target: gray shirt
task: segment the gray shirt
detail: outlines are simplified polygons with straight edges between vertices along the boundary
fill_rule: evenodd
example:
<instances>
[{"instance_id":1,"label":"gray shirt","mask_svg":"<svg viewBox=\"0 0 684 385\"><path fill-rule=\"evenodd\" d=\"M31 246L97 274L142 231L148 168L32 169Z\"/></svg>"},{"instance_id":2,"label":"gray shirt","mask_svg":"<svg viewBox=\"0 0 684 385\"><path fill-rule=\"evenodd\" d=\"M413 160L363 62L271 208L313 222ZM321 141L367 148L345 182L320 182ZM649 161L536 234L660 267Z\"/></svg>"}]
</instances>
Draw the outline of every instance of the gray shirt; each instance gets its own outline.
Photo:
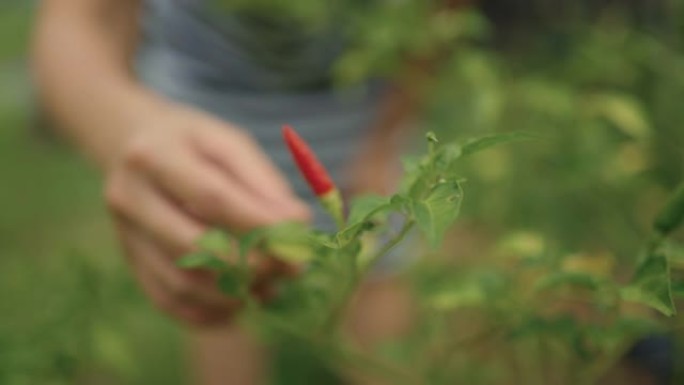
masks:
<instances>
[{"instance_id":1,"label":"gray shirt","mask_svg":"<svg viewBox=\"0 0 684 385\"><path fill-rule=\"evenodd\" d=\"M373 82L350 89L333 89L330 69L339 56L344 45L343 37L333 28L316 34L299 30L289 21L266 15L217 13L209 7L210 0L147 0L143 18L144 42L138 58L138 71L142 80L154 89L170 98L192 105L216 115L249 131L288 178L299 195L312 203L317 209L315 222L321 227L329 224L296 169L281 139L281 125L287 123L293 125L312 146L342 189L346 184L344 169L353 157L365 132L372 126L383 87Z\"/></svg>"}]
</instances>

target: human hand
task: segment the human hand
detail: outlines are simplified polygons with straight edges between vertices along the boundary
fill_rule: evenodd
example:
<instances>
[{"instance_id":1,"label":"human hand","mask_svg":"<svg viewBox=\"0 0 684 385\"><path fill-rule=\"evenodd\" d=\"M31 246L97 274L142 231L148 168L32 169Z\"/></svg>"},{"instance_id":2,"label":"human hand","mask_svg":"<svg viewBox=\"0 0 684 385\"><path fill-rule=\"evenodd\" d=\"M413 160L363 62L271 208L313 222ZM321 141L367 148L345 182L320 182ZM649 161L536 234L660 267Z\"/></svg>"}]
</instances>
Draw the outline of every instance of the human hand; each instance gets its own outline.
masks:
<instances>
[{"instance_id":1,"label":"human hand","mask_svg":"<svg viewBox=\"0 0 684 385\"><path fill-rule=\"evenodd\" d=\"M351 196L371 193L383 195L390 195L395 191L402 175L402 171L398 154L399 150L390 143L382 143L371 137L357 153L352 161L348 165L346 171L348 175L349 184L345 193Z\"/></svg>"},{"instance_id":2,"label":"human hand","mask_svg":"<svg viewBox=\"0 0 684 385\"><path fill-rule=\"evenodd\" d=\"M145 292L158 307L181 320L194 325L204 325L226 320L239 305L238 301L222 294L216 289L215 278L208 272L183 270L175 266L174 260L192 250L194 243L207 227L221 227L237 233L286 220L306 221L310 215L307 207L293 193L288 184L252 138L242 130L202 112L181 106L172 106L167 110L141 119L139 127L114 150L113 160L106 168L105 197L132 267ZM284 264L273 259L261 258L255 268L256 284L262 290L275 278L290 271Z\"/></svg>"}]
</instances>

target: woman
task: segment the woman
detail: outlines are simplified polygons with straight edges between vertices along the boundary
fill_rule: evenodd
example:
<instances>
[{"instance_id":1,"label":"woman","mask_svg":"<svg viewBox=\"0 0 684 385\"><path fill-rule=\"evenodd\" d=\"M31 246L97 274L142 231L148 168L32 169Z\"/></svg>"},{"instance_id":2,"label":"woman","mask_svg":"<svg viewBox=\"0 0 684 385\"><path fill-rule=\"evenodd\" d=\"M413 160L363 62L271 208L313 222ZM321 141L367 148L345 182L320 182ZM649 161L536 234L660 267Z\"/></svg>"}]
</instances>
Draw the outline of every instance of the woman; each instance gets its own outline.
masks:
<instances>
[{"instance_id":1,"label":"woman","mask_svg":"<svg viewBox=\"0 0 684 385\"><path fill-rule=\"evenodd\" d=\"M395 150L383 142L402 115L379 113L396 110L396 99L389 99L381 86L370 84L346 93L333 91L329 71L345 43L334 30L316 31L296 30L288 20L251 13L218 14L208 6L212 1L155 0L44 0L40 8L35 39L35 75L45 104L65 133L101 167L105 181L105 197L132 269L146 294L157 306L190 326L199 376L204 384L247 384L260 382L261 350L228 321L237 307L236 301L219 293L207 275L179 270L173 260L192 249L193 243L208 226L220 226L237 232L286 220L312 220L318 227L327 225L299 178L280 141L280 124L291 123L309 140L344 188L383 190L390 181L383 180ZM264 286L288 271L275 257L254 269ZM384 288L371 289L369 297L392 295ZM365 165L357 174L345 172L355 168L350 159Z\"/></svg>"}]
</instances>

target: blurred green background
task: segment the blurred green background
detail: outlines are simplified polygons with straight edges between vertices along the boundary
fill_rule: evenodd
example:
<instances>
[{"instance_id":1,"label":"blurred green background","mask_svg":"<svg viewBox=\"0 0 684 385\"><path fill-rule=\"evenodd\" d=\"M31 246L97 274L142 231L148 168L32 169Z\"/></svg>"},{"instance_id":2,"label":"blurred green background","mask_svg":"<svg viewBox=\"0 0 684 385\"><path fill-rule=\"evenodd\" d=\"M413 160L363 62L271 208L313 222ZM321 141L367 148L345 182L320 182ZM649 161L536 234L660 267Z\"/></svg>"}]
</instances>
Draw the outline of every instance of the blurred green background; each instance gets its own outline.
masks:
<instances>
[{"instance_id":1,"label":"blurred green background","mask_svg":"<svg viewBox=\"0 0 684 385\"><path fill-rule=\"evenodd\" d=\"M611 253L617 260L634 258L648 231L650 220L669 192L684 176L684 57L681 53L684 9L680 1L587 2L539 0L532 2L510 1L484 2L485 18L478 19L477 38L461 47L440 69L443 81L432 91L425 124L447 136L466 137L494 131L522 130L540 133L546 138L536 143L510 146L482 153L463 168L467 178L464 223L494 238L522 230L543 235L561 252ZM32 6L30 2L4 0L0 6L0 384L181 384L186 382L180 333L174 324L150 308L127 273L112 236L101 201L98 174L66 146L43 129L34 103L27 66L26 49L30 33ZM341 70L351 73L363 72L363 53L391 51L384 39L348 58ZM374 20L375 29L393 31L392 18Z\"/></svg>"},{"instance_id":2,"label":"blurred green background","mask_svg":"<svg viewBox=\"0 0 684 385\"><path fill-rule=\"evenodd\" d=\"M33 6L26 1L2 1L0 7L0 385L61 384L185 384L179 333L171 322L150 308L132 281L116 248L100 197L100 184L98 174L70 149L43 129L33 101L26 56Z\"/></svg>"}]
</instances>

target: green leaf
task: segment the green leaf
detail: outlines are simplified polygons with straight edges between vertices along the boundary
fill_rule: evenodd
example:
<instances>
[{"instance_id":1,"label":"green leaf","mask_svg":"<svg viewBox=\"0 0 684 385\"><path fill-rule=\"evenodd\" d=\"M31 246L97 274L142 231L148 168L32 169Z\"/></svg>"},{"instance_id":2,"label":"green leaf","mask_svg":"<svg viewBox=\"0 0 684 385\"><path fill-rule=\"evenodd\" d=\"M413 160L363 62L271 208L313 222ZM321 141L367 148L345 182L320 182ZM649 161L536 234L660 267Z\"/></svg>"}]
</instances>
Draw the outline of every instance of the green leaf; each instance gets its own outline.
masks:
<instances>
[{"instance_id":1,"label":"green leaf","mask_svg":"<svg viewBox=\"0 0 684 385\"><path fill-rule=\"evenodd\" d=\"M410 214L412 204L412 200L405 195L400 193L397 193L390 198L390 203L391 209L395 212L401 213L406 216Z\"/></svg>"},{"instance_id":2,"label":"green leaf","mask_svg":"<svg viewBox=\"0 0 684 385\"><path fill-rule=\"evenodd\" d=\"M201 250L210 252L219 255L226 255L230 253L232 248L230 240L228 235L222 231L217 229L212 229L203 234L197 242L197 245Z\"/></svg>"},{"instance_id":3,"label":"green leaf","mask_svg":"<svg viewBox=\"0 0 684 385\"><path fill-rule=\"evenodd\" d=\"M224 271L219 275L217 283L219 288L223 293L231 296L236 297L240 295L242 286L245 282L246 274L240 270L236 268L232 268Z\"/></svg>"},{"instance_id":4,"label":"green leaf","mask_svg":"<svg viewBox=\"0 0 684 385\"><path fill-rule=\"evenodd\" d=\"M337 234L338 243L342 246L356 239L365 231L373 227L373 225L370 221L373 217L389 210L392 206L390 197L375 195L364 195L353 200L351 204L351 208L348 220L349 225Z\"/></svg>"},{"instance_id":5,"label":"green leaf","mask_svg":"<svg viewBox=\"0 0 684 385\"><path fill-rule=\"evenodd\" d=\"M670 273L670 269L668 259L663 253L656 251L647 257L644 261L638 268L630 284L621 290L621 295L624 300L644 304L668 316L674 315L676 311L672 297Z\"/></svg>"},{"instance_id":6,"label":"green leaf","mask_svg":"<svg viewBox=\"0 0 684 385\"><path fill-rule=\"evenodd\" d=\"M434 158L435 166L440 170L448 172L453 170L454 162L462 157L463 153L461 146L455 143L450 143L440 147Z\"/></svg>"},{"instance_id":7,"label":"green leaf","mask_svg":"<svg viewBox=\"0 0 684 385\"><path fill-rule=\"evenodd\" d=\"M364 221L383 210L389 207L390 203L390 197L369 194L352 199L350 213L348 218L348 222L353 225L353 224Z\"/></svg>"},{"instance_id":8,"label":"green leaf","mask_svg":"<svg viewBox=\"0 0 684 385\"><path fill-rule=\"evenodd\" d=\"M250 251L257 248L269 253L278 258L290 263L304 263L310 261L314 256L314 245L321 242L315 236L311 229L308 225L298 222L285 222L273 226L256 229L244 235L239 241L239 250L241 258L246 258Z\"/></svg>"},{"instance_id":9,"label":"green leaf","mask_svg":"<svg viewBox=\"0 0 684 385\"><path fill-rule=\"evenodd\" d=\"M571 286L585 288L591 290L596 290L600 288L600 282L594 277L590 275L577 272L558 272L544 277L536 282L534 288L535 291L540 291L553 289L562 286Z\"/></svg>"},{"instance_id":10,"label":"green leaf","mask_svg":"<svg viewBox=\"0 0 684 385\"><path fill-rule=\"evenodd\" d=\"M536 315L533 315L523 318L519 325L513 328L508 336L510 339L519 339L534 335L548 334L563 337L568 340L574 339L577 332L577 322L573 317L566 315L550 318L546 318Z\"/></svg>"},{"instance_id":11,"label":"green leaf","mask_svg":"<svg viewBox=\"0 0 684 385\"><path fill-rule=\"evenodd\" d=\"M460 207L463 195L462 189L459 183L455 181L444 181L436 186L425 200L421 201L414 201L412 207L412 212L418 226L426 237L431 246L435 248L439 246L446 232L456 219L460 211Z\"/></svg>"},{"instance_id":12,"label":"green leaf","mask_svg":"<svg viewBox=\"0 0 684 385\"><path fill-rule=\"evenodd\" d=\"M483 304L486 299L486 292L479 286L477 282L467 282L456 286L445 287L432 294L427 299L427 304L433 308L440 311L448 311L463 307L476 306Z\"/></svg>"},{"instance_id":13,"label":"green leaf","mask_svg":"<svg viewBox=\"0 0 684 385\"><path fill-rule=\"evenodd\" d=\"M205 251L200 251L198 252L192 253L181 258L176 262L177 266L188 269L194 269L201 268L218 271L223 270L229 266L226 262L218 258L212 254Z\"/></svg>"},{"instance_id":14,"label":"green leaf","mask_svg":"<svg viewBox=\"0 0 684 385\"><path fill-rule=\"evenodd\" d=\"M403 157L402 157L401 161L403 169L406 174L416 172L420 169L421 163L425 157L412 155L408 155Z\"/></svg>"},{"instance_id":15,"label":"green leaf","mask_svg":"<svg viewBox=\"0 0 684 385\"><path fill-rule=\"evenodd\" d=\"M362 221L364 222L359 222L351 226L349 226L343 230L337 233L336 238L337 244L337 248L342 248L357 239L365 232L375 227L374 223L370 221Z\"/></svg>"},{"instance_id":16,"label":"green leaf","mask_svg":"<svg viewBox=\"0 0 684 385\"><path fill-rule=\"evenodd\" d=\"M643 318L632 316L624 316L616 321L615 328L617 332L621 333L624 339L624 335L633 336L642 336L655 333L661 333L665 331L665 325L660 322L656 319L643 317Z\"/></svg>"},{"instance_id":17,"label":"green leaf","mask_svg":"<svg viewBox=\"0 0 684 385\"><path fill-rule=\"evenodd\" d=\"M462 155L465 156L471 155L497 145L515 141L538 139L539 137L530 133L520 132L509 133L490 135L478 138L472 139L463 144L461 148Z\"/></svg>"},{"instance_id":18,"label":"green leaf","mask_svg":"<svg viewBox=\"0 0 684 385\"><path fill-rule=\"evenodd\" d=\"M667 256L672 270L684 270L684 245L677 242L667 240L663 240L660 245L658 249Z\"/></svg>"},{"instance_id":19,"label":"green leaf","mask_svg":"<svg viewBox=\"0 0 684 385\"><path fill-rule=\"evenodd\" d=\"M402 157L402 162L404 171L404 175L401 181L399 191L406 192L410 191L420 176L423 169L423 161L427 162L425 157L410 156Z\"/></svg>"},{"instance_id":20,"label":"green leaf","mask_svg":"<svg viewBox=\"0 0 684 385\"><path fill-rule=\"evenodd\" d=\"M267 243L267 249L271 254L280 260L295 264L303 264L309 262L315 258L315 255L314 251L308 242L301 242L298 240L269 240Z\"/></svg>"},{"instance_id":21,"label":"green leaf","mask_svg":"<svg viewBox=\"0 0 684 385\"><path fill-rule=\"evenodd\" d=\"M266 236L266 228L259 228L253 230L248 233L244 234L239 240L239 254L241 258L246 258L250 251L257 247L263 241Z\"/></svg>"},{"instance_id":22,"label":"green leaf","mask_svg":"<svg viewBox=\"0 0 684 385\"><path fill-rule=\"evenodd\" d=\"M605 118L626 134L634 138L639 139L646 138L651 135L652 130L643 107L636 98L626 94L611 93L594 96L591 100L593 106L594 112Z\"/></svg>"},{"instance_id":23,"label":"green leaf","mask_svg":"<svg viewBox=\"0 0 684 385\"><path fill-rule=\"evenodd\" d=\"M286 222L267 229L264 238L264 243L265 249L276 257L287 262L299 264L311 261L315 256L314 249L314 245L316 241L309 226L298 222Z\"/></svg>"},{"instance_id":24,"label":"green leaf","mask_svg":"<svg viewBox=\"0 0 684 385\"><path fill-rule=\"evenodd\" d=\"M654 228L663 235L667 235L681 225L684 220L684 183L682 183L673 194L662 210L657 216L654 222Z\"/></svg>"},{"instance_id":25,"label":"green leaf","mask_svg":"<svg viewBox=\"0 0 684 385\"><path fill-rule=\"evenodd\" d=\"M92 333L91 339L94 349L93 353L97 354L97 358L119 370L124 373L130 373L135 370L137 364L131 355L134 349L131 345L131 340L122 337L122 331L113 325L101 322L94 322L90 328Z\"/></svg>"},{"instance_id":26,"label":"green leaf","mask_svg":"<svg viewBox=\"0 0 684 385\"><path fill-rule=\"evenodd\" d=\"M673 281L671 287L673 296L680 299L684 297L684 281Z\"/></svg>"},{"instance_id":27,"label":"green leaf","mask_svg":"<svg viewBox=\"0 0 684 385\"><path fill-rule=\"evenodd\" d=\"M313 237L313 243L329 249L339 250L340 246L335 237L330 235L324 234L322 235L318 234Z\"/></svg>"},{"instance_id":28,"label":"green leaf","mask_svg":"<svg viewBox=\"0 0 684 385\"><path fill-rule=\"evenodd\" d=\"M587 330L578 329L576 333L571 339L571 345L576 356L586 363L591 361L595 359L596 354L591 348L589 342L592 340L586 337Z\"/></svg>"}]
</instances>

